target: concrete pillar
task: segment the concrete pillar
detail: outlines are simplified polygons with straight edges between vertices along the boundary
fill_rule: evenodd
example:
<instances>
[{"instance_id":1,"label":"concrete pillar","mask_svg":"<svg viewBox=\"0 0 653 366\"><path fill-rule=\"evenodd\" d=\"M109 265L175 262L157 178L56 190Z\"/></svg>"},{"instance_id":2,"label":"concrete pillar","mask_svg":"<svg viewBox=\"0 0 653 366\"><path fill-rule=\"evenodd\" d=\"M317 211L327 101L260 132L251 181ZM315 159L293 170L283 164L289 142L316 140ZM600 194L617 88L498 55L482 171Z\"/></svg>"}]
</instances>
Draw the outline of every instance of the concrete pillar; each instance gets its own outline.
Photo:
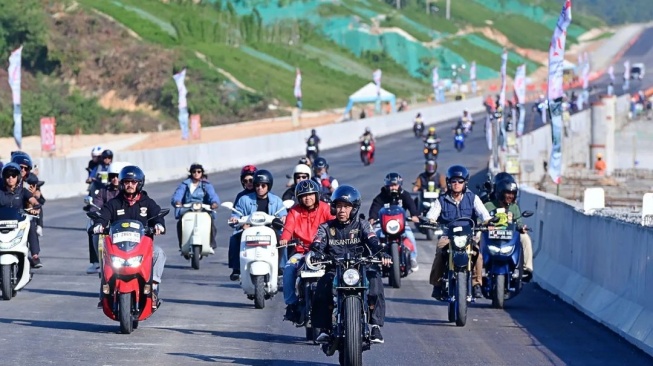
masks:
<instances>
[{"instance_id":1,"label":"concrete pillar","mask_svg":"<svg viewBox=\"0 0 653 366\"><path fill-rule=\"evenodd\" d=\"M600 153L606 161L606 150L605 152L607 131L606 130L605 116L606 112L605 104L603 100L595 101L591 106L591 128L590 151L590 169L593 169L597 156Z\"/></svg>"},{"instance_id":2,"label":"concrete pillar","mask_svg":"<svg viewBox=\"0 0 653 366\"><path fill-rule=\"evenodd\" d=\"M611 175L616 165L615 141L616 123L616 96L605 96L602 98L605 105L605 124L606 128L605 149L605 153L604 158L606 162L606 175Z\"/></svg>"}]
</instances>

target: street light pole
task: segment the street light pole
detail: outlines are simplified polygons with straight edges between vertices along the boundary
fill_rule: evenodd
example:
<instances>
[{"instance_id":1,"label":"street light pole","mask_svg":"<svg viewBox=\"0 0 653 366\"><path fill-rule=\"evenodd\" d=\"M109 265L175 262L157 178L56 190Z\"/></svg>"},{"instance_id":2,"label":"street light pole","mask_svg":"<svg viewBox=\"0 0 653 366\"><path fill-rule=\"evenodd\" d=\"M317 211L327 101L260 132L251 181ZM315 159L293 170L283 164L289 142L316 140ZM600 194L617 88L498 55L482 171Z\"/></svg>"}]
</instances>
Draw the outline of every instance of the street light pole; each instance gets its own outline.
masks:
<instances>
[{"instance_id":1,"label":"street light pole","mask_svg":"<svg viewBox=\"0 0 653 366\"><path fill-rule=\"evenodd\" d=\"M446 0L446 19L449 20L450 18L450 4L451 0Z\"/></svg>"}]
</instances>

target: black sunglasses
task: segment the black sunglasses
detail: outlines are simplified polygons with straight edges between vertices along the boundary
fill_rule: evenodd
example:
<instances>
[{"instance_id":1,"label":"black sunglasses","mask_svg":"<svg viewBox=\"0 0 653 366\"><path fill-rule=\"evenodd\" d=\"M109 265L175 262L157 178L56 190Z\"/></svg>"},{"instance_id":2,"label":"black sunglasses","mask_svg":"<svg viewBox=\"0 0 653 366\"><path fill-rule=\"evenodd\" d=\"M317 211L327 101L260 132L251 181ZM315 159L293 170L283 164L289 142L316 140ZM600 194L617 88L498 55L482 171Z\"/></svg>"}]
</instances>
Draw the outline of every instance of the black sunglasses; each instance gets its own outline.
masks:
<instances>
[{"instance_id":1,"label":"black sunglasses","mask_svg":"<svg viewBox=\"0 0 653 366\"><path fill-rule=\"evenodd\" d=\"M5 173L3 176L5 179L10 177L15 178L17 178L19 174L11 172L9 173Z\"/></svg>"},{"instance_id":2,"label":"black sunglasses","mask_svg":"<svg viewBox=\"0 0 653 366\"><path fill-rule=\"evenodd\" d=\"M253 178L250 178L246 179L242 179L242 183L251 183L253 182Z\"/></svg>"},{"instance_id":3,"label":"black sunglasses","mask_svg":"<svg viewBox=\"0 0 653 366\"><path fill-rule=\"evenodd\" d=\"M296 174L295 179L307 179L309 178L308 175L297 175Z\"/></svg>"},{"instance_id":4,"label":"black sunglasses","mask_svg":"<svg viewBox=\"0 0 653 366\"><path fill-rule=\"evenodd\" d=\"M257 183L259 184L255 184L255 188L265 187L269 186L265 183Z\"/></svg>"},{"instance_id":5,"label":"black sunglasses","mask_svg":"<svg viewBox=\"0 0 653 366\"><path fill-rule=\"evenodd\" d=\"M465 180L463 179L451 179L451 181L450 179L451 183L456 183L461 184L465 182Z\"/></svg>"},{"instance_id":6,"label":"black sunglasses","mask_svg":"<svg viewBox=\"0 0 653 366\"><path fill-rule=\"evenodd\" d=\"M199 170L195 170L191 172L193 173L203 173L203 170L197 169Z\"/></svg>"}]
</instances>

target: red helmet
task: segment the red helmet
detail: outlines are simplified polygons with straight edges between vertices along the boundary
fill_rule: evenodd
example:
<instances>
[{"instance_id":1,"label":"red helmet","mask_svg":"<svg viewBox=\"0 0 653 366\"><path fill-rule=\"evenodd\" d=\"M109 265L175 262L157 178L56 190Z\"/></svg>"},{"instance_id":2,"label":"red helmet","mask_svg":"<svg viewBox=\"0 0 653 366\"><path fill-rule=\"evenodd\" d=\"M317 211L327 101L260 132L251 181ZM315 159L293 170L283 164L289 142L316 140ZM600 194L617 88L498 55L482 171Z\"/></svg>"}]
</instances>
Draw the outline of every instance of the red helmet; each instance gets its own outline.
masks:
<instances>
[{"instance_id":1,"label":"red helmet","mask_svg":"<svg viewBox=\"0 0 653 366\"><path fill-rule=\"evenodd\" d=\"M240 177L241 181L245 176L250 175L252 175L252 177L257 170L257 168L253 165L245 165L241 170Z\"/></svg>"}]
</instances>

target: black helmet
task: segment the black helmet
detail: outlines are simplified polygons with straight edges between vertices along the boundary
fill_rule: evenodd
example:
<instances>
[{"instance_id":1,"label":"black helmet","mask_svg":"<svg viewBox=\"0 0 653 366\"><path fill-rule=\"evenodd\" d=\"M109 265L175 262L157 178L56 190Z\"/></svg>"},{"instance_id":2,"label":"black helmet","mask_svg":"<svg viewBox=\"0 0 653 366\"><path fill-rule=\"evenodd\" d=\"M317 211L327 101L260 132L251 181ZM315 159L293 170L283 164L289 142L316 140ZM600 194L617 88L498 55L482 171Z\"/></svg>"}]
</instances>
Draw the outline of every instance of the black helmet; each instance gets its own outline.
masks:
<instances>
[{"instance_id":1,"label":"black helmet","mask_svg":"<svg viewBox=\"0 0 653 366\"><path fill-rule=\"evenodd\" d=\"M518 192L518 187L517 183L508 179L504 179L499 181L495 183L494 188L495 197L500 201L505 201L505 193L511 192L515 194L515 199Z\"/></svg>"},{"instance_id":2,"label":"black helmet","mask_svg":"<svg viewBox=\"0 0 653 366\"><path fill-rule=\"evenodd\" d=\"M204 169L202 165L200 163L194 162L196 163L192 163L189 169L189 170L191 173L195 170L199 169L200 170L204 173Z\"/></svg>"},{"instance_id":3,"label":"black helmet","mask_svg":"<svg viewBox=\"0 0 653 366\"><path fill-rule=\"evenodd\" d=\"M21 164L22 165L27 166L30 171L33 167L33 163L29 155L28 154L21 151L20 151L12 153L11 159L11 162L18 164L20 169Z\"/></svg>"},{"instance_id":4,"label":"black helmet","mask_svg":"<svg viewBox=\"0 0 653 366\"><path fill-rule=\"evenodd\" d=\"M357 214L361 205L361 196L358 190L352 186L346 185L342 185L335 190L331 196L331 214L336 216L336 204L339 202L343 202L352 204L353 208L350 214L349 219L353 219Z\"/></svg>"},{"instance_id":5,"label":"black helmet","mask_svg":"<svg viewBox=\"0 0 653 366\"><path fill-rule=\"evenodd\" d=\"M494 177L494 181L495 183L500 181L503 180L508 180L514 182L516 182L515 181L514 177L510 174L506 172L500 172Z\"/></svg>"},{"instance_id":6,"label":"black helmet","mask_svg":"<svg viewBox=\"0 0 653 366\"><path fill-rule=\"evenodd\" d=\"M402 189L403 179L400 174L393 172L391 172L386 175L384 179L384 183L386 188L387 188L392 184L398 184L400 188L399 189L400 193Z\"/></svg>"},{"instance_id":7,"label":"black helmet","mask_svg":"<svg viewBox=\"0 0 653 366\"><path fill-rule=\"evenodd\" d=\"M304 195L311 194L316 194L316 204L319 199L319 192L320 188L316 182L310 179L300 181L295 188L295 197L298 202L300 201L300 197Z\"/></svg>"},{"instance_id":8,"label":"black helmet","mask_svg":"<svg viewBox=\"0 0 653 366\"><path fill-rule=\"evenodd\" d=\"M321 157L319 157L315 159L313 166L316 170L323 168L329 169L329 164L328 164L326 159Z\"/></svg>"},{"instance_id":9,"label":"black helmet","mask_svg":"<svg viewBox=\"0 0 653 366\"><path fill-rule=\"evenodd\" d=\"M139 193L143 189L145 181L145 176L142 170L138 167L134 165L130 165L125 167L120 171L119 176L120 185L119 187L121 191L125 191L124 190L123 180L134 180L138 182L136 189L136 193Z\"/></svg>"},{"instance_id":10,"label":"black helmet","mask_svg":"<svg viewBox=\"0 0 653 366\"><path fill-rule=\"evenodd\" d=\"M112 151L107 149L108 150L104 150L101 155L101 159L103 159L108 158L113 159L113 153Z\"/></svg>"},{"instance_id":11,"label":"black helmet","mask_svg":"<svg viewBox=\"0 0 653 366\"><path fill-rule=\"evenodd\" d=\"M12 173L16 175L18 179L18 183L20 183L21 179L21 170L20 166L16 163L12 162L5 164L2 169L1 173L3 180Z\"/></svg>"},{"instance_id":12,"label":"black helmet","mask_svg":"<svg viewBox=\"0 0 653 366\"><path fill-rule=\"evenodd\" d=\"M268 170L262 169L256 171L254 177L253 182L255 185L260 183L264 183L268 185L268 191L271 191L273 184L273 178L272 174Z\"/></svg>"},{"instance_id":13,"label":"black helmet","mask_svg":"<svg viewBox=\"0 0 653 366\"><path fill-rule=\"evenodd\" d=\"M311 132L312 135L315 135L316 134L316 130L314 129L312 129Z\"/></svg>"},{"instance_id":14,"label":"black helmet","mask_svg":"<svg viewBox=\"0 0 653 366\"><path fill-rule=\"evenodd\" d=\"M447 171L446 181L449 191L451 188L451 179L456 178L460 178L464 179L465 183L465 187L466 189L466 184L469 180L469 174L468 170L464 167L460 165L452 165Z\"/></svg>"},{"instance_id":15,"label":"black helmet","mask_svg":"<svg viewBox=\"0 0 653 366\"><path fill-rule=\"evenodd\" d=\"M425 162L425 166L424 171L428 174L435 174L435 173L437 170L437 162L434 160L428 160Z\"/></svg>"}]
</instances>

